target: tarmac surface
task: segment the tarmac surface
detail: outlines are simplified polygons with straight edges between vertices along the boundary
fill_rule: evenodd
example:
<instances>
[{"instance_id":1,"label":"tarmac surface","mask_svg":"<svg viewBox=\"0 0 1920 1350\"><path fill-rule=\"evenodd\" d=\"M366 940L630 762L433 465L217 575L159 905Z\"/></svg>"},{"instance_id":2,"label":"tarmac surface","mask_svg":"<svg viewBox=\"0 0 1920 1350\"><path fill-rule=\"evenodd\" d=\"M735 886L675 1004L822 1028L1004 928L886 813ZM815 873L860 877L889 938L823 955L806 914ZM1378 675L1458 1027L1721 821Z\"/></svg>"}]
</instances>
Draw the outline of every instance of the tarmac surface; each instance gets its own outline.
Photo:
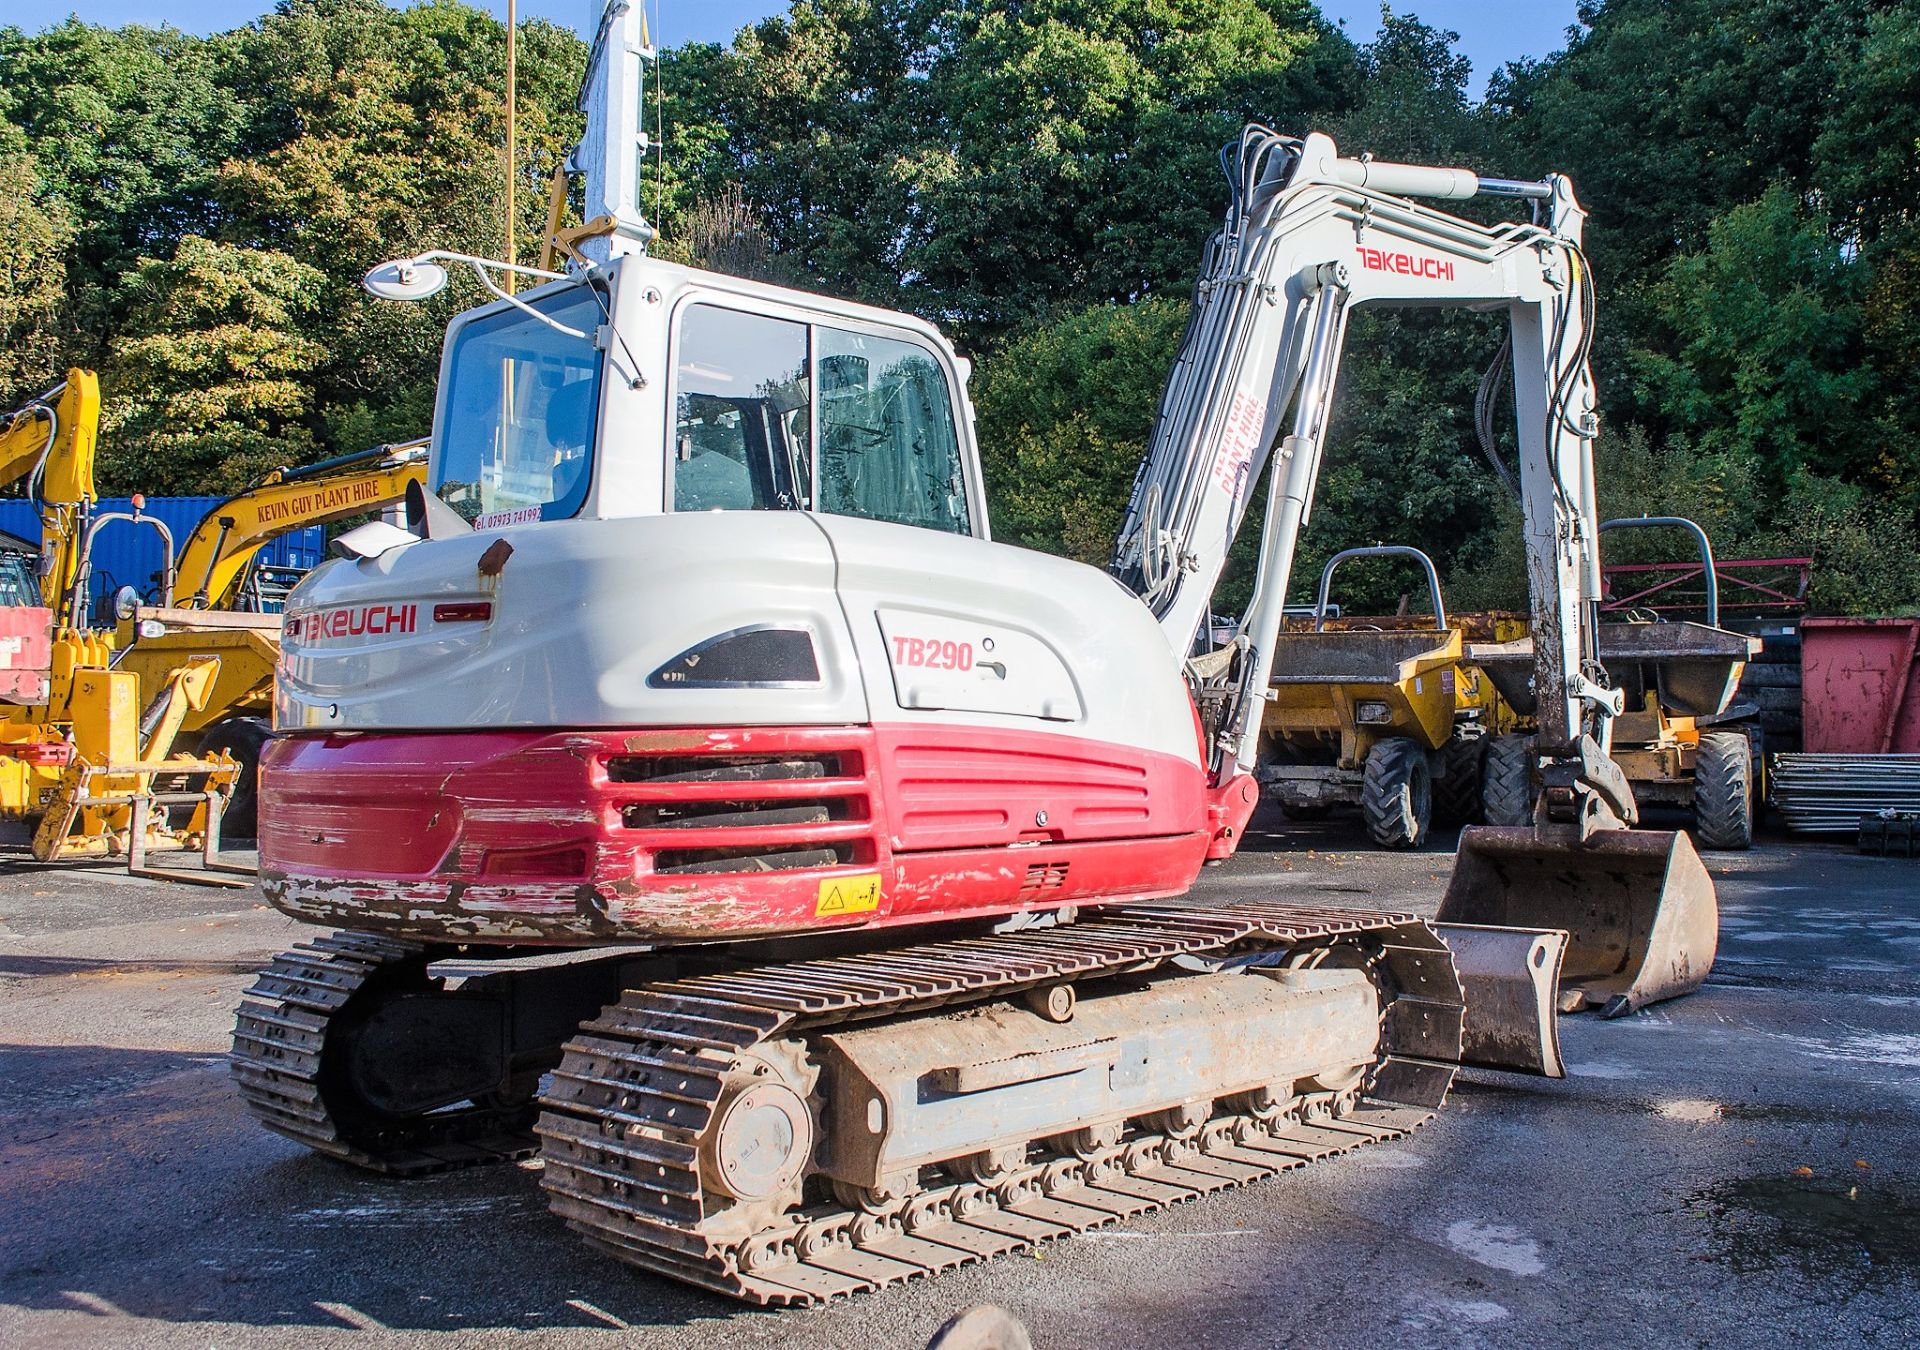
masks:
<instances>
[{"instance_id":1,"label":"tarmac surface","mask_svg":"<svg viewBox=\"0 0 1920 1350\"><path fill-rule=\"evenodd\" d=\"M1721 959L1703 992L1614 1022L1562 1019L1569 1078L1557 1082L1469 1071L1441 1116L1413 1137L1013 1257L809 1312L763 1313L632 1271L587 1249L547 1212L532 1165L502 1166L393 1183L315 1157L250 1123L229 1085L224 1060L233 1005L257 965L307 932L242 893L138 881L103 870L0 869L0 1345L298 1346L344 1344L917 1347L954 1311L991 1300L1023 1319L1038 1347L1915 1344L1920 1283L1920 863L1773 839L1747 855L1707 855L1723 906ZM1337 824L1256 828L1240 856L1202 879L1209 899L1258 894L1432 912L1452 862L1445 847L1403 856L1362 851L1355 827Z\"/></svg>"}]
</instances>

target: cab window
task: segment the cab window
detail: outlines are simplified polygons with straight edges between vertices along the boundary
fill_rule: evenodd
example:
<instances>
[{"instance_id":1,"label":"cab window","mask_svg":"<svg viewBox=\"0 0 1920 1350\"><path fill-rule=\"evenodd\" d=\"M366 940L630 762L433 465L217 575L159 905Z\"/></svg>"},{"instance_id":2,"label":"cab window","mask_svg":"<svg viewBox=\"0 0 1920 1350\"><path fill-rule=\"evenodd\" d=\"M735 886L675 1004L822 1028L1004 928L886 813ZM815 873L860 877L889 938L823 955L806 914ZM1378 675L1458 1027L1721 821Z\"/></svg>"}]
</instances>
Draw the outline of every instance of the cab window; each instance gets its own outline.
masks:
<instances>
[{"instance_id":1,"label":"cab window","mask_svg":"<svg viewBox=\"0 0 1920 1350\"><path fill-rule=\"evenodd\" d=\"M676 360L677 388L672 472L674 508L680 511L727 509L803 509L810 504L811 484L808 329L802 324L705 305L690 307L682 322Z\"/></svg>"},{"instance_id":2,"label":"cab window","mask_svg":"<svg viewBox=\"0 0 1920 1350\"><path fill-rule=\"evenodd\" d=\"M816 331L821 438L820 465L820 510L964 534L970 530L961 460L947 379L931 353L915 344L820 326Z\"/></svg>"},{"instance_id":3,"label":"cab window","mask_svg":"<svg viewBox=\"0 0 1920 1350\"><path fill-rule=\"evenodd\" d=\"M684 311L676 341L672 497L675 510L813 509L963 534L972 529L950 383L932 351L908 341L695 303Z\"/></svg>"}]
</instances>

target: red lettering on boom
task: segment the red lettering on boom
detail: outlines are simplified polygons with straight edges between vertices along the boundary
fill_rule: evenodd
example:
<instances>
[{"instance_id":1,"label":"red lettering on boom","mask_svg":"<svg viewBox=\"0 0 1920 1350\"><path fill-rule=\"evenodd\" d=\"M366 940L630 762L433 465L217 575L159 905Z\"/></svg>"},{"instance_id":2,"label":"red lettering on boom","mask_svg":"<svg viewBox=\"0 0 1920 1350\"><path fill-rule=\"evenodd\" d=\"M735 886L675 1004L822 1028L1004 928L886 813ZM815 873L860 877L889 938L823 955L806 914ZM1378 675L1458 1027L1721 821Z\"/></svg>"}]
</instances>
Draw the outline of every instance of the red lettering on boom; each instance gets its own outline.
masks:
<instances>
[{"instance_id":1,"label":"red lettering on boom","mask_svg":"<svg viewBox=\"0 0 1920 1350\"><path fill-rule=\"evenodd\" d=\"M1454 264L1448 260L1400 252L1390 252L1362 245L1357 248L1363 267L1369 270L1447 281L1455 280Z\"/></svg>"}]
</instances>

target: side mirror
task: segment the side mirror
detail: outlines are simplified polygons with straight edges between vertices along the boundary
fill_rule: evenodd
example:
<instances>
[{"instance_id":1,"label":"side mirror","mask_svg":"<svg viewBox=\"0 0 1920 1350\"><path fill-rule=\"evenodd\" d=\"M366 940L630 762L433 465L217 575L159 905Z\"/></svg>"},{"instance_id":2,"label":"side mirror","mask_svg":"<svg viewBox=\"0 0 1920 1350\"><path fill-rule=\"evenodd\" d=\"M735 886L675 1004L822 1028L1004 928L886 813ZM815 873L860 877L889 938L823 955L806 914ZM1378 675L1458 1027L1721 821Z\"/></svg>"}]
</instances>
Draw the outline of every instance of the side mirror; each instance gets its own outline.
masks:
<instances>
[{"instance_id":1,"label":"side mirror","mask_svg":"<svg viewBox=\"0 0 1920 1350\"><path fill-rule=\"evenodd\" d=\"M363 279L363 288L378 298L400 301L419 301L433 296L446 286L448 278L447 270L438 263L401 259L382 263L371 269Z\"/></svg>"}]
</instances>

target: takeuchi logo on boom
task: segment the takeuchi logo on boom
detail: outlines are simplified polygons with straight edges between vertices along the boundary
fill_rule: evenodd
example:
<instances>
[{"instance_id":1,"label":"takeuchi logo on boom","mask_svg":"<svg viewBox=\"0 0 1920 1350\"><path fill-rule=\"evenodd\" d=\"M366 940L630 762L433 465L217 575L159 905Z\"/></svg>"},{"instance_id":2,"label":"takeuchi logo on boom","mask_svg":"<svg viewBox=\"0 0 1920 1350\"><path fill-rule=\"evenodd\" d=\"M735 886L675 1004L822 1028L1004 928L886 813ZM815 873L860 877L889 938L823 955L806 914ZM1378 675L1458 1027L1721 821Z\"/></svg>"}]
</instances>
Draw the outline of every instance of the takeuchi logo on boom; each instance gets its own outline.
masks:
<instances>
[{"instance_id":1,"label":"takeuchi logo on boom","mask_svg":"<svg viewBox=\"0 0 1920 1350\"><path fill-rule=\"evenodd\" d=\"M1358 249L1363 267L1371 270L1450 281L1456 277L1452 261L1400 252L1389 252L1361 245Z\"/></svg>"}]
</instances>

